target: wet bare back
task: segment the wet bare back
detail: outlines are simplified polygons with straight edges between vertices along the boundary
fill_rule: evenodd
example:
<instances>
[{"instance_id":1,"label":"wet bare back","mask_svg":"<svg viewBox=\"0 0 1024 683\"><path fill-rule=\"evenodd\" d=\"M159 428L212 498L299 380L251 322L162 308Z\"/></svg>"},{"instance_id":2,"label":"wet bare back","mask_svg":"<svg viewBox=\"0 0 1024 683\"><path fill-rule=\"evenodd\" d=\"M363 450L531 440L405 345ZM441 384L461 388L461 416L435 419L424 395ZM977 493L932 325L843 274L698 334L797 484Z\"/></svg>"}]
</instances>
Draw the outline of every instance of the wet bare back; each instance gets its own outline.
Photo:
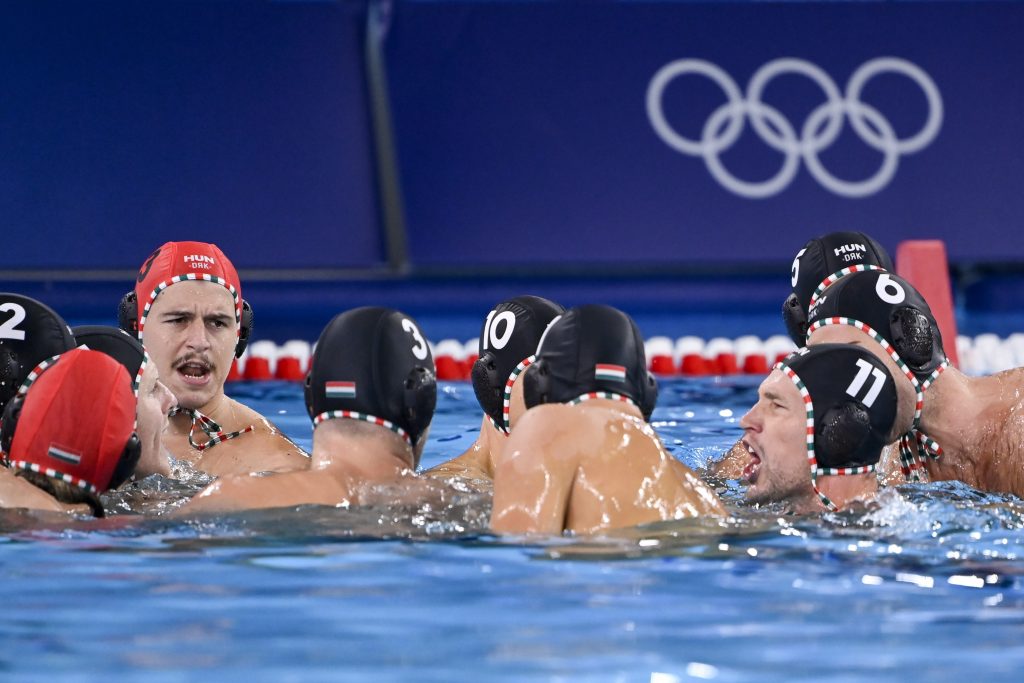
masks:
<instances>
[{"instance_id":1,"label":"wet bare back","mask_svg":"<svg viewBox=\"0 0 1024 683\"><path fill-rule=\"evenodd\" d=\"M631 415L612 404L593 402L575 406L543 405L528 411L512 434L496 465L492 527L497 531L515 533L560 533L566 530L585 534L656 521L710 515L726 514L715 493L688 468L665 451L653 429L637 415Z\"/></svg>"}]
</instances>

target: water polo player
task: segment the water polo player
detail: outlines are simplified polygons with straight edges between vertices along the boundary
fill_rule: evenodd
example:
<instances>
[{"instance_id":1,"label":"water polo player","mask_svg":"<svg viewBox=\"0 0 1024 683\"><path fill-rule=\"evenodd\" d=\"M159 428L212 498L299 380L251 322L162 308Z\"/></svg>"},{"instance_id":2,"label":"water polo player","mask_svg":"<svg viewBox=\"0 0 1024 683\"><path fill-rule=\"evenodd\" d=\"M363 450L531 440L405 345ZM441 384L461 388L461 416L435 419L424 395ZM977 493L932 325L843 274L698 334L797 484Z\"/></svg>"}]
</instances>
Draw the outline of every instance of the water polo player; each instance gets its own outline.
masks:
<instances>
[{"instance_id":1,"label":"water polo player","mask_svg":"<svg viewBox=\"0 0 1024 683\"><path fill-rule=\"evenodd\" d=\"M479 436L472 446L459 456L430 470L427 474L440 477L458 477L476 480L492 480L494 470L494 458L504 446L512 426L511 407L513 391L523 370L531 363L541 337L550 322L565 311L561 306L549 300L535 296L526 295L514 297L497 305L486 317L480 334L478 358L472 367L472 383L475 395L484 413ZM515 389L516 401L520 400L521 390Z\"/></svg>"},{"instance_id":2,"label":"water polo player","mask_svg":"<svg viewBox=\"0 0 1024 683\"><path fill-rule=\"evenodd\" d=\"M742 442L750 457L744 473L747 501L756 504L782 502L790 512L803 513L844 508L852 501L867 499L877 491L878 482L875 469L896 417L897 393L894 381L883 362L866 349L844 344L830 344L800 349L778 365L760 385L756 404L739 420L744 432Z\"/></svg>"},{"instance_id":3,"label":"water polo player","mask_svg":"<svg viewBox=\"0 0 1024 683\"><path fill-rule=\"evenodd\" d=\"M495 463L492 529L508 533L559 533L566 531L585 533L667 519L725 513L716 495L686 466L667 453L648 421L657 399L657 384L647 371L642 338L634 322L625 314L609 306L590 305L572 308L549 327L540 344L535 362L524 372L521 381L526 410Z\"/></svg>"},{"instance_id":4,"label":"water polo player","mask_svg":"<svg viewBox=\"0 0 1024 683\"><path fill-rule=\"evenodd\" d=\"M893 264L886 250L875 240L864 232L848 231L836 231L811 239L798 251L792 263L790 280L792 289L791 294L783 301L782 315L788 334L798 348L806 345L808 310L814 307L825 288L830 284L851 273L873 270L893 271ZM738 442L717 462L709 463L708 469L715 476L725 478L738 478L749 461L746 451Z\"/></svg>"},{"instance_id":5,"label":"water polo player","mask_svg":"<svg viewBox=\"0 0 1024 683\"><path fill-rule=\"evenodd\" d=\"M0 293L0 412L7 402L15 396L30 373L37 365L76 346L71 330L64 320L54 311L43 303L29 297L12 293Z\"/></svg>"},{"instance_id":6,"label":"water polo player","mask_svg":"<svg viewBox=\"0 0 1024 683\"><path fill-rule=\"evenodd\" d=\"M168 414L177 405L174 396L159 379L159 370L149 358L140 342L133 336L117 328L99 325L87 325L74 327L72 331L79 348L87 348L104 353L121 363L127 370L137 402L136 411L136 431L141 442L141 455L134 474L139 479L152 474L170 475L169 455L162 442L162 436L168 424Z\"/></svg>"},{"instance_id":7,"label":"water polo player","mask_svg":"<svg viewBox=\"0 0 1024 683\"><path fill-rule=\"evenodd\" d=\"M158 369L160 378L177 399L179 413L173 417L163 440L172 455L214 475L300 469L309 465L307 456L262 415L225 395L223 387L233 359L242 353L252 331L252 310L243 299L240 282L233 265L216 245L200 242L168 242L153 252L140 269L135 288L121 302L119 314L121 328L138 335Z\"/></svg>"},{"instance_id":8,"label":"water polo player","mask_svg":"<svg viewBox=\"0 0 1024 683\"><path fill-rule=\"evenodd\" d=\"M783 319L790 337L799 348L805 345L808 323L808 311L815 305L825 288L847 274L876 269L894 272L892 261L885 249L873 238L862 232L838 231L809 240L795 256L791 269L791 280L792 292L783 303Z\"/></svg>"},{"instance_id":9,"label":"water polo player","mask_svg":"<svg viewBox=\"0 0 1024 683\"><path fill-rule=\"evenodd\" d=\"M275 474L259 478L240 476L222 478L196 495L182 511L190 512L290 506L304 504L359 505L370 485L397 484L414 500L440 484L414 474L425 444L436 401L436 383L433 358L418 325L408 316L392 309L366 306L337 315L320 334L306 383L305 404L314 425L312 463L307 471Z\"/></svg>"},{"instance_id":10,"label":"water polo player","mask_svg":"<svg viewBox=\"0 0 1024 683\"><path fill-rule=\"evenodd\" d=\"M899 466L907 480L960 480L980 490L1024 495L1024 369L1018 368L986 377L969 377L948 364L941 334L927 302L909 282L897 276L877 271L849 275L828 288L810 318L809 343L837 342L862 344L888 363L900 390L900 412L897 428L906 435L900 440Z\"/></svg>"},{"instance_id":11,"label":"water polo player","mask_svg":"<svg viewBox=\"0 0 1024 683\"><path fill-rule=\"evenodd\" d=\"M11 469L0 469L0 507L35 509L62 512L82 512L86 509L96 516L104 516L98 496L102 491L119 486L134 470L141 452L141 444L134 430L136 401L131 388L131 380L123 365L101 352L73 348L45 366L23 394L18 395L7 404L0 429L0 446Z\"/></svg>"}]
</instances>

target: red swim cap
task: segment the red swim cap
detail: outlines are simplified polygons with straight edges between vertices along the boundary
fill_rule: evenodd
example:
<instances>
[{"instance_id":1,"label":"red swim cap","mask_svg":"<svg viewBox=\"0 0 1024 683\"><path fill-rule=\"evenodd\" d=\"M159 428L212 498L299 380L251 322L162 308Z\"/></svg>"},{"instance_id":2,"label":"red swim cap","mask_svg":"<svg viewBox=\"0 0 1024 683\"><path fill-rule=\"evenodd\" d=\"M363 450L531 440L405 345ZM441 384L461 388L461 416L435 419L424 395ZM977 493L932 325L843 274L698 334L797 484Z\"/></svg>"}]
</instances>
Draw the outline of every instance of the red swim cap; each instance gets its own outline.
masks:
<instances>
[{"instance_id":1,"label":"red swim cap","mask_svg":"<svg viewBox=\"0 0 1024 683\"><path fill-rule=\"evenodd\" d=\"M127 371L121 364L101 352L84 349L74 349L63 354L39 376L29 389L18 419L9 455L12 467L26 469L65 481L95 494L106 490L119 463L134 429L136 403Z\"/></svg>"},{"instance_id":2,"label":"red swim cap","mask_svg":"<svg viewBox=\"0 0 1024 683\"><path fill-rule=\"evenodd\" d=\"M140 269L135 289L136 295L138 336L141 340L146 319L157 296L166 288L175 283L192 280L214 282L227 288L234 299L236 322L241 322L242 298L240 282L234 266L217 245L203 242L184 241L166 243L153 252Z\"/></svg>"}]
</instances>

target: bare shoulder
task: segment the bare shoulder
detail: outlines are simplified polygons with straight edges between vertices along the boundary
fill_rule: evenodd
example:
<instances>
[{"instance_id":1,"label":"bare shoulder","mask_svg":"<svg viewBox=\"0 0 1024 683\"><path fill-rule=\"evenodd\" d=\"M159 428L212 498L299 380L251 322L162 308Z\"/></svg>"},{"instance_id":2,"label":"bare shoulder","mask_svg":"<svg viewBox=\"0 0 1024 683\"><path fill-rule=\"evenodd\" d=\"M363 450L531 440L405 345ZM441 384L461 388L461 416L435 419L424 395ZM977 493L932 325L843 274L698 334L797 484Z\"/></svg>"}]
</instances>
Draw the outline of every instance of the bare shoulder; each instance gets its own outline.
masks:
<instances>
[{"instance_id":1,"label":"bare shoulder","mask_svg":"<svg viewBox=\"0 0 1024 683\"><path fill-rule=\"evenodd\" d=\"M510 438L522 438L526 437L542 439L555 437L570 431L575 431L591 422L593 418L575 406L560 404L543 404L535 407L525 412L518 422Z\"/></svg>"}]
</instances>

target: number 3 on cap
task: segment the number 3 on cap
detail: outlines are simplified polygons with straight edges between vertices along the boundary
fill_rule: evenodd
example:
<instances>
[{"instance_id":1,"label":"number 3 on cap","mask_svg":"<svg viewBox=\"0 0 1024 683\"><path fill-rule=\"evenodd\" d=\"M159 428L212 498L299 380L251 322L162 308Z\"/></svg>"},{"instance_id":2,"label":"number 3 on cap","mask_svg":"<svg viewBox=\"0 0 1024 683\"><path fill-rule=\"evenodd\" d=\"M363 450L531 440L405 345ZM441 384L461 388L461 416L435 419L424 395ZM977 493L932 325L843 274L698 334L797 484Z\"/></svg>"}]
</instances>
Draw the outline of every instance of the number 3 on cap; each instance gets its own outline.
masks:
<instances>
[{"instance_id":1,"label":"number 3 on cap","mask_svg":"<svg viewBox=\"0 0 1024 683\"><path fill-rule=\"evenodd\" d=\"M416 343L411 349L413 354L417 359L422 360L426 359L428 350L427 344L415 324L407 318L402 320L402 326L403 330L412 334L413 338Z\"/></svg>"}]
</instances>

